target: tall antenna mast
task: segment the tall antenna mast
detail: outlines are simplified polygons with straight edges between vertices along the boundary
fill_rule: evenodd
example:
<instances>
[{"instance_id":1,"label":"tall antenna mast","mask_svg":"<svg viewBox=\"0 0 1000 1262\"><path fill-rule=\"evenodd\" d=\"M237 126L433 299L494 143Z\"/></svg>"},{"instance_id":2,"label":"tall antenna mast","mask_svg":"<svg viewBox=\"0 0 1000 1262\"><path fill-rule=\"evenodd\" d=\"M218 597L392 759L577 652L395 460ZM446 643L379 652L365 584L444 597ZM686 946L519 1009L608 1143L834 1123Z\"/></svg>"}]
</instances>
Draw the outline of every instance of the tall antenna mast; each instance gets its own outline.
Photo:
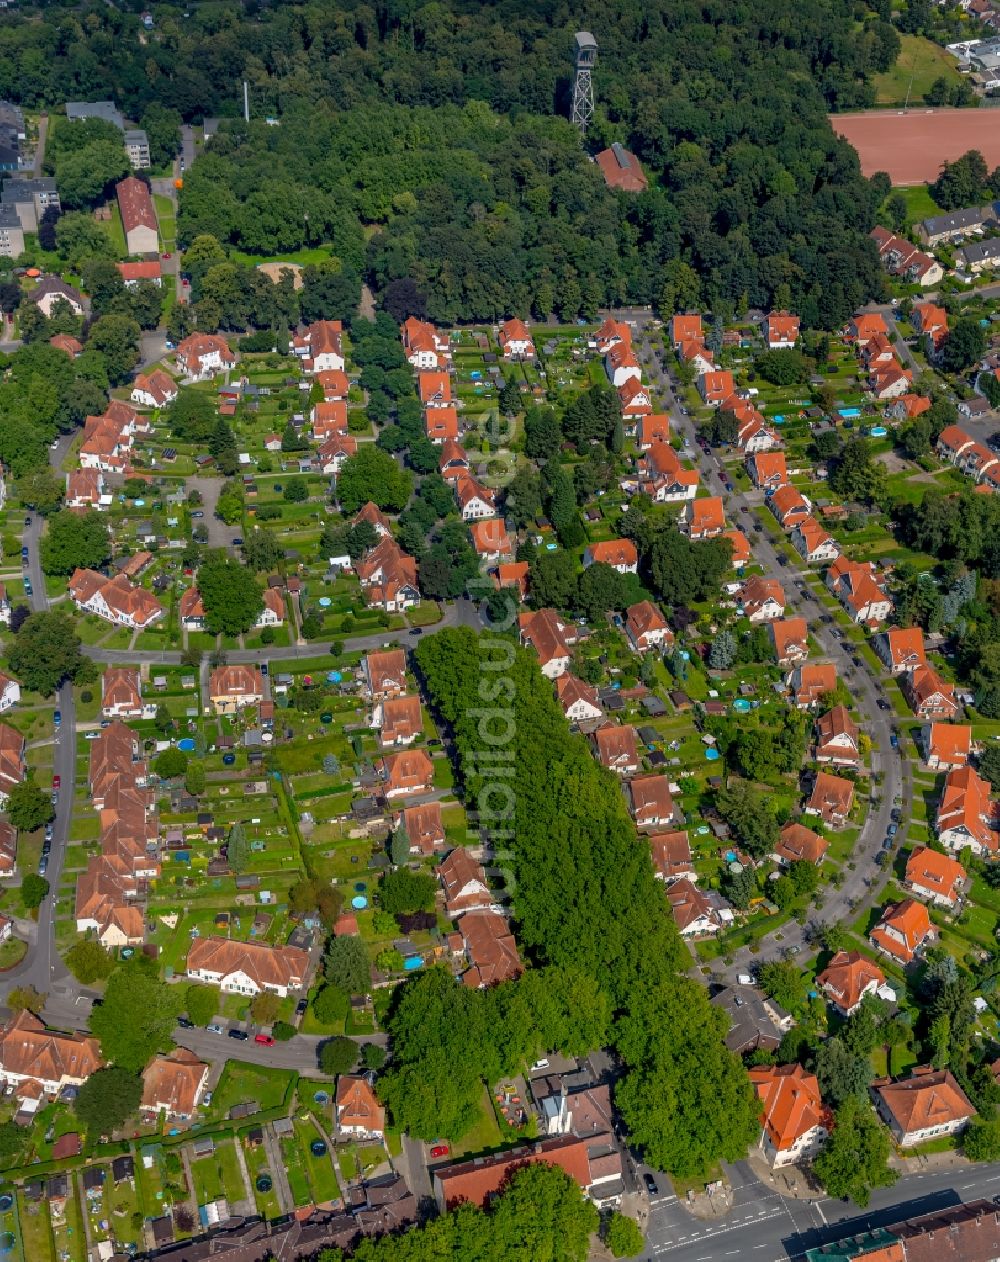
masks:
<instances>
[{"instance_id":1,"label":"tall antenna mast","mask_svg":"<svg viewBox=\"0 0 1000 1262\"><path fill-rule=\"evenodd\" d=\"M244 112L244 118L247 124L250 120L248 86L248 81L244 79L243 84Z\"/></svg>"},{"instance_id":2,"label":"tall antenna mast","mask_svg":"<svg viewBox=\"0 0 1000 1262\"><path fill-rule=\"evenodd\" d=\"M571 117L571 121L580 131L581 137L585 137L587 128L594 111L594 100L592 80L592 70L596 63L598 47L595 37L588 32L577 32L575 36L575 75Z\"/></svg>"}]
</instances>

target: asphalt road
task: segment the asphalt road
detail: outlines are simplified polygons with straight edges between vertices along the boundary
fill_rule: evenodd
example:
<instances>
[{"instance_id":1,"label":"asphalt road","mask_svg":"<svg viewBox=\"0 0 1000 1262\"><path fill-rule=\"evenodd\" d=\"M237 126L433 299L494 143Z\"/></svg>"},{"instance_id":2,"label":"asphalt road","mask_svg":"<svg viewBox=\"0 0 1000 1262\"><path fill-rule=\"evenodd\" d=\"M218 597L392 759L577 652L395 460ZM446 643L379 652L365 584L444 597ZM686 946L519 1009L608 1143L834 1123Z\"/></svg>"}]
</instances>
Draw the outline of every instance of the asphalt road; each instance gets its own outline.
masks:
<instances>
[{"instance_id":1,"label":"asphalt road","mask_svg":"<svg viewBox=\"0 0 1000 1262\"><path fill-rule=\"evenodd\" d=\"M54 773L60 775L63 787L56 806L52 844L46 876L53 891L58 890L73 807L73 786L75 778L75 712L72 685L67 683L60 688L54 702L61 713L61 727L55 729ZM4 995L14 985L31 985L43 993L50 993L56 985L73 992L69 997L74 1004L80 989L63 965L55 946L54 918L56 898L50 895L42 902L36 927L36 937L22 963L4 975ZM32 525L23 528L22 544L29 547L29 567L33 590L29 602L33 612L48 610L49 606L39 556L39 541L42 525L40 516L32 513ZM60 438L50 454L50 463L57 473L72 439L67 435Z\"/></svg>"},{"instance_id":2,"label":"asphalt road","mask_svg":"<svg viewBox=\"0 0 1000 1262\"><path fill-rule=\"evenodd\" d=\"M825 611L801 577L809 568L804 564L781 566L767 531L755 532L749 524L757 519L752 507L762 502L760 495L749 495L739 490L727 491L716 455L705 457L698 454L701 475L707 486L724 500L729 522L745 530L756 558L768 575L781 583L786 597L788 615L803 614L825 657L836 663L838 676L847 682L857 703L861 725L878 747L875 764L884 774L876 808L870 811L853 852L854 869L843 868L844 881L840 888L825 887L824 902L816 920L837 923L854 919L863 905L871 903L888 878L874 862L891 819L894 798L902 795L904 816L899 833L903 835L910 801L910 768L899 752L891 749L892 713L878 708L878 698L885 699L881 683L865 664L855 668L851 652L834 633L837 627L820 621ZM650 339L650 317L645 311L614 312L616 318L630 320L636 327L639 354L649 379L665 399L673 430L686 439L695 452L695 425L689 416L682 414L658 349ZM761 939L756 954L745 948L733 954L733 964L717 970L716 979L733 982L752 965L804 950L807 928L792 921L780 926L781 942L773 935Z\"/></svg>"},{"instance_id":3,"label":"asphalt road","mask_svg":"<svg viewBox=\"0 0 1000 1262\"><path fill-rule=\"evenodd\" d=\"M693 1218L674 1195L653 1198L643 1262L718 1262L732 1258L763 1262L782 1262L803 1257L805 1251L880 1226L885 1226L966 1201L993 1197L1000 1192L1000 1164L955 1167L940 1171L904 1176L891 1188L875 1190L870 1206L862 1212L853 1204L825 1197L814 1202L786 1198L759 1183L745 1162L726 1170L734 1189L734 1207L726 1217L707 1221Z\"/></svg>"}]
</instances>

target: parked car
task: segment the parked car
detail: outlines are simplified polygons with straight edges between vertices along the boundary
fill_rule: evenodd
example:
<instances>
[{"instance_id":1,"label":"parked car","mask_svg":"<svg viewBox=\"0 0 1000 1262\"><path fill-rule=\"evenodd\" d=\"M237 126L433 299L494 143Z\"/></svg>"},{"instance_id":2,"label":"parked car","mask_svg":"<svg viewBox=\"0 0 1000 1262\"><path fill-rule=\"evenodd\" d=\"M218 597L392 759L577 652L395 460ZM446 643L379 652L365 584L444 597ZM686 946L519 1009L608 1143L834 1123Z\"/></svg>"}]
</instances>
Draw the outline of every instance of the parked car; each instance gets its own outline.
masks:
<instances>
[{"instance_id":1,"label":"parked car","mask_svg":"<svg viewBox=\"0 0 1000 1262\"><path fill-rule=\"evenodd\" d=\"M197 510L191 513L192 518L196 519L200 519L204 518L204 512L201 510Z\"/></svg>"},{"instance_id":2,"label":"parked car","mask_svg":"<svg viewBox=\"0 0 1000 1262\"><path fill-rule=\"evenodd\" d=\"M259 1033L255 1035L254 1043L265 1046L273 1046L275 1043L275 1039L273 1036L263 1033ZM231 1034L239 1032L231 1032Z\"/></svg>"},{"instance_id":3,"label":"parked car","mask_svg":"<svg viewBox=\"0 0 1000 1262\"><path fill-rule=\"evenodd\" d=\"M242 1041L247 1041L249 1037L248 1033L242 1029L235 1028L228 1030L228 1035L230 1038Z\"/></svg>"},{"instance_id":4,"label":"parked car","mask_svg":"<svg viewBox=\"0 0 1000 1262\"><path fill-rule=\"evenodd\" d=\"M654 1178L648 1171L643 1174L643 1180L646 1190L649 1195L653 1196L658 1194L658 1187Z\"/></svg>"},{"instance_id":5,"label":"parked car","mask_svg":"<svg viewBox=\"0 0 1000 1262\"><path fill-rule=\"evenodd\" d=\"M33 587L31 582L29 578L25 577L24 582L23 580L24 591L26 595L31 596L33 593Z\"/></svg>"},{"instance_id":6,"label":"parked car","mask_svg":"<svg viewBox=\"0 0 1000 1262\"><path fill-rule=\"evenodd\" d=\"M899 830L898 823L892 822L888 827L887 832L890 837L895 837Z\"/></svg>"},{"instance_id":7,"label":"parked car","mask_svg":"<svg viewBox=\"0 0 1000 1262\"><path fill-rule=\"evenodd\" d=\"M61 777L58 773L53 776L53 789L57 790L61 788Z\"/></svg>"},{"instance_id":8,"label":"parked car","mask_svg":"<svg viewBox=\"0 0 1000 1262\"><path fill-rule=\"evenodd\" d=\"M210 1032L221 1035L225 1033L224 1029L220 1024L212 1023L205 1028Z\"/></svg>"},{"instance_id":9,"label":"parked car","mask_svg":"<svg viewBox=\"0 0 1000 1262\"><path fill-rule=\"evenodd\" d=\"M232 538L232 546L237 547L241 547L244 542L243 537L237 536Z\"/></svg>"},{"instance_id":10,"label":"parked car","mask_svg":"<svg viewBox=\"0 0 1000 1262\"><path fill-rule=\"evenodd\" d=\"M48 863L48 855L42 855L39 862L38 871L41 876L46 874Z\"/></svg>"},{"instance_id":11,"label":"parked car","mask_svg":"<svg viewBox=\"0 0 1000 1262\"><path fill-rule=\"evenodd\" d=\"M24 526L27 527L32 524L32 518L30 515L26 515L24 519Z\"/></svg>"},{"instance_id":12,"label":"parked car","mask_svg":"<svg viewBox=\"0 0 1000 1262\"><path fill-rule=\"evenodd\" d=\"M295 1015L300 1016L304 1015L307 1011L308 1001L304 997L297 1002L295 1010Z\"/></svg>"},{"instance_id":13,"label":"parked car","mask_svg":"<svg viewBox=\"0 0 1000 1262\"><path fill-rule=\"evenodd\" d=\"M899 739L897 733L894 731L890 733L890 744L893 749L899 749Z\"/></svg>"},{"instance_id":14,"label":"parked car","mask_svg":"<svg viewBox=\"0 0 1000 1262\"><path fill-rule=\"evenodd\" d=\"M449 1145L445 1144L439 1144L432 1147L430 1151L430 1156L433 1158L440 1158L448 1155L450 1151Z\"/></svg>"},{"instance_id":15,"label":"parked car","mask_svg":"<svg viewBox=\"0 0 1000 1262\"><path fill-rule=\"evenodd\" d=\"M877 698L877 705L880 710L885 711L890 710L890 705L886 700L882 698Z\"/></svg>"},{"instance_id":16,"label":"parked car","mask_svg":"<svg viewBox=\"0 0 1000 1262\"><path fill-rule=\"evenodd\" d=\"M61 724L61 709L55 709L53 716L54 725L58 728Z\"/></svg>"},{"instance_id":17,"label":"parked car","mask_svg":"<svg viewBox=\"0 0 1000 1262\"><path fill-rule=\"evenodd\" d=\"M186 1017L181 1016L177 1018L177 1023L180 1028L189 1029L194 1028L194 1023Z\"/></svg>"}]
</instances>

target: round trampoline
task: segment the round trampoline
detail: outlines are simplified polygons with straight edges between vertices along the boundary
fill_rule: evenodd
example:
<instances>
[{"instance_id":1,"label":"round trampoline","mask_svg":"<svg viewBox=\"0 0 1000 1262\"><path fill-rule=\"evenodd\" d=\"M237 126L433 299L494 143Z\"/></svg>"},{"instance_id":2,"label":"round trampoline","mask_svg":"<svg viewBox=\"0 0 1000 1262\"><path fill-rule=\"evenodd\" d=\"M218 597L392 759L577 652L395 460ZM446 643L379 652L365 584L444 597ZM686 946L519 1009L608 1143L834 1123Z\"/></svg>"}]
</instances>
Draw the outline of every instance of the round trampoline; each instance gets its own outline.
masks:
<instances>
[{"instance_id":1,"label":"round trampoline","mask_svg":"<svg viewBox=\"0 0 1000 1262\"><path fill-rule=\"evenodd\" d=\"M262 1193L266 1193L271 1191L273 1186L273 1181L269 1173L263 1170L258 1176L255 1182L256 1190Z\"/></svg>"}]
</instances>

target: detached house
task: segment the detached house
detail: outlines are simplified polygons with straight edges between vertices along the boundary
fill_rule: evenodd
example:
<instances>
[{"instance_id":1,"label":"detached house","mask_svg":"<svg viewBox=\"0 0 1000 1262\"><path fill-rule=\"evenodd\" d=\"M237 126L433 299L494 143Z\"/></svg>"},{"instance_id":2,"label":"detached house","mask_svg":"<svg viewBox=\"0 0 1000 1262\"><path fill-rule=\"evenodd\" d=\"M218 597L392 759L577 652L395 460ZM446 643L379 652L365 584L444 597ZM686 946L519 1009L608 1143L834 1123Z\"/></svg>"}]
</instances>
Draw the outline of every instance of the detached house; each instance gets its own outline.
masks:
<instances>
[{"instance_id":1,"label":"detached house","mask_svg":"<svg viewBox=\"0 0 1000 1262\"><path fill-rule=\"evenodd\" d=\"M254 940L243 942L217 937L207 936L193 939L189 948L186 967L187 976L193 980L217 986L224 992L254 996L265 991L273 992L282 998L304 986L308 979L309 953L299 948L271 946Z\"/></svg>"},{"instance_id":2,"label":"detached house","mask_svg":"<svg viewBox=\"0 0 1000 1262\"><path fill-rule=\"evenodd\" d=\"M762 1135L759 1146L768 1163L775 1169L809 1159L816 1155L826 1141L833 1124L832 1113L822 1102L817 1078L796 1064L755 1067L750 1070L750 1078L761 1104Z\"/></svg>"},{"instance_id":3,"label":"detached house","mask_svg":"<svg viewBox=\"0 0 1000 1262\"><path fill-rule=\"evenodd\" d=\"M602 356L606 355L613 347L624 344L631 346L632 337L631 330L628 324L607 317L602 323L597 332L594 343L598 352Z\"/></svg>"},{"instance_id":4,"label":"detached house","mask_svg":"<svg viewBox=\"0 0 1000 1262\"><path fill-rule=\"evenodd\" d=\"M778 666L788 666L805 660L808 654L808 630L805 618L800 616L783 618L772 621L769 626Z\"/></svg>"},{"instance_id":5,"label":"detached house","mask_svg":"<svg viewBox=\"0 0 1000 1262\"><path fill-rule=\"evenodd\" d=\"M423 733L423 716L419 696L399 696L386 698L375 707L374 724L380 731L380 743L383 748L409 745Z\"/></svg>"},{"instance_id":6,"label":"detached house","mask_svg":"<svg viewBox=\"0 0 1000 1262\"><path fill-rule=\"evenodd\" d=\"M927 663L922 629L918 627L910 628L893 628L875 637L873 646L877 654L893 675L926 667Z\"/></svg>"},{"instance_id":7,"label":"detached house","mask_svg":"<svg viewBox=\"0 0 1000 1262\"><path fill-rule=\"evenodd\" d=\"M911 314L911 322L923 338L928 357L933 359L940 350L948 336L948 319L946 311L940 306L930 303L914 304Z\"/></svg>"},{"instance_id":8,"label":"detached house","mask_svg":"<svg viewBox=\"0 0 1000 1262\"><path fill-rule=\"evenodd\" d=\"M699 485L699 476L696 470L684 468L670 443L665 441L656 441L639 459L637 471L638 475L637 482L633 484L628 480L622 481L623 488L628 490L637 489L646 492L655 503L690 501L694 499Z\"/></svg>"},{"instance_id":9,"label":"detached house","mask_svg":"<svg viewBox=\"0 0 1000 1262\"><path fill-rule=\"evenodd\" d=\"M661 775L647 775L632 779L627 786L633 818L638 829L665 828L684 824L684 817L677 807L670 792L668 777Z\"/></svg>"},{"instance_id":10,"label":"detached house","mask_svg":"<svg viewBox=\"0 0 1000 1262\"><path fill-rule=\"evenodd\" d=\"M819 704L824 697L835 690L837 683L837 673L835 665L831 663L810 663L806 662L796 667L785 682L798 709L807 709Z\"/></svg>"},{"instance_id":11,"label":"detached house","mask_svg":"<svg viewBox=\"0 0 1000 1262\"><path fill-rule=\"evenodd\" d=\"M717 933L732 923L733 913L718 892L704 893L689 879L682 877L668 886L667 893L675 923L682 937L700 936Z\"/></svg>"},{"instance_id":12,"label":"detached house","mask_svg":"<svg viewBox=\"0 0 1000 1262\"><path fill-rule=\"evenodd\" d=\"M658 608L650 600L645 600L631 606L626 610L625 623L625 631L630 645L634 651L642 653L652 649L660 649L673 642L673 634L666 620Z\"/></svg>"},{"instance_id":13,"label":"detached house","mask_svg":"<svg viewBox=\"0 0 1000 1262\"><path fill-rule=\"evenodd\" d=\"M696 385L703 402L707 406L718 407L733 394L735 389L733 376L730 371L708 371L698 377Z\"/></svg>"},{"instance_id":14,"label":"detached house","mask_svg":"<svg viewBox=\"0 0 1000 1262\"><path fill-rule=\"evenodd\" d=\"M966 869L956 860L924 846L918 846L912 851L906 864L905 886L916 897L925 899L938 906L953 909L961 896L967 877Z\"/></svg>"},{"instance_id":15,"label":"detached house","mask_svg":"<svg viewBox=\"0 0 1000 1262\"><path fill-rule=\"evenodd\" d=\"M785 452L764 450L751 453L745 462L748 473L755 487L766 490L776 488L786 483L788 479Z\"/></svg>"},{"instance_id":16,"label":"detached house","mask_svg":"<svg viewBox=\"0 0 1000 1262\"><path fill-rule=\"evenodd\" d=\"M16 729L5 723L0 725L0 807L6 806L11 789L24 780L26 773L25 751L26 745L25 739Z\"/></svg>"},{"instance_id":17,"label":"detached house","mask_svg":"<svg viewBox=\"0 0 1000 1262\"><path fill-rule=\"evenodd\" d=\"M872 1093L878 1112L889 1128L896 1143L903 1148L914 1147L935 1138L961 1133L976 1114L975 1109L949 1070L924 1067L913 1070L909 1078L901 1081L881 1080L872 1084Z\"/></svg>"},{"instance_id":18,"label":"detached house","mask_svg":"<svg viewBox=\"0 0 1000 1262\"><path fill-rule=\"evenodd\" d=\"M639 769L639 759L637 739L635 729L629 725L622 725L607 723L594 732L594 740L597 756L602 766L623 777L634 775Z\"/></svg>"},{"instance_id":19,"label":"detached house","mask_svg":"<svg viewBox=\"0 0 1000 1262\"><path fill-rule=\"evenodd\" d=\"M686 505L682 513L682 519L692 541L715 538L721 535L726 528L723 502L721 497L713 496L694 500Z\"/></svg>"},{"instance_id":20,"label":"detached house","mask_svg":"<svg viewBox=\"0 0 1000 1262\"><path fill-rule=\"evenodd\" d=\"M741 586L737 594L743 613L751 623L756 623L775 620L784 616L785 608L784 592L779 581L754 575Z\"/></svg>"},{"instance_id":21,"label":"detached house","mask_svg":"<svg viewBox=\"0 0 1000 1262\"><path fill-rule=\"evenodd\" d=\"M385 1113L366 1077L362 1075L343 1075L338 1076L335 1100L336 1110L336 1127L339 1135L357 1139L362 1138L383 1139L385 1127Z\"/></svg>"},{"instance_id":22,"label":"detached house","mask_svg":"<svg viewBox=\"0 0 1000 1262\"><path fill-rule=\"evenodd\" d=\"M435 801L407 807L402 811L401 818L402 825L410 842L410 852L427 856L444 847L446 839L442 818L440 803Z\"/></svg>"},{"instance_id":23,"label":"detached house","mask_svg":"<svg viewBox=\"0 0 1000 1262\"><path fill-rule=\"evenodd\" d=\"M424 414L425 430L426 436L434 445L441 445L448 441L456 442L459 434L459 424L457 408L453 405L426 407Z\"/></svg>"},{"instance_id":24,"label":"detached house","mask_svg":"<svg viewBox=\"0 0 1000 1262\"><path fill-rule=\"evenodd\" d=\"M732 565L737 571L749 563L752 557L752 551L749 541L744 533L738 529L728 529L720 536L730 542L732 557Z\"/></svg>"},{"instance_id":25,"label":"detached house","mask_svg":"<svg viewBox=\"0 0 1000 1262\"><path fill-rule=\"evenodd\" d=\"M642 417L653 414L652 397L648 389L637 378L627 378L617 390L625 431L634 433L635 425Z\"/></svg>"},{"instance_id":26,"label":"detached house","mask_svg":"<svg viewBox=\"0 0 1000 1262\"><path fill-rule=\"evenodd\" d=\"M670 434L670 419L668 413L656 413L640 417L637 424L636 433L637 446L640 452L648 451L656 442L669 442Z\"/></svg>"},{"instance_id":27,"label":"detached house","mask_svg":"<svg viewBox=\"0 0 1000 1262\"><path fill-rule=\"evenodd\" d=\"M843 705L838 705L818 718L816 725L816 740L814 756L817 762L843 767L860 769L861 761L859 729Z\"/></svg>"},{"instance_id":28,"label":"detached house","mask_svg":"<svg viewBox=\"0 0 1000 1262\"><path fill-rule=\"evenodd\" d=\"M144 710L141 695L140 673L138 669L108 667L102 677L102 714L105 718L132 719L141 718Z\"/></svg>"},{"instance_id":29,"label":"detached house","mask_svg":"<svg viewBox=\"0 0 1000 1262\"><path fill-rule=\"evenodd\" d=\"M237 357L224 338L218 335L205 333L194 333L181 341L176 348L175 356L178 369L189 383L206 380L224 369L235 365Z\"/></svg>"},{"instance_id":30,"label":"detached house","mask_svg":"<svg viewBox=\"0 0 1000 1262\"><path fill-rule=\"evenodd\" d=\"M537 655L543 675L554 680L568 669L571 658L571 648L577 641L577 631L574 625L563 620L555 610L548 608L531 613L527 612L519 615L520 640L522 645L530 645Z\"/></svg>"},{"instance_id":31,"label":"detached house","mask_svg":"<svg viewBox=\"0 0 1000 1262\"><path fill-rule=\"evenodd\" d=\"M262 671L257 667L239 664L222 666L211 672L209 680L209 691L210 701L216 714L233 714L246 707L259 705L264 699L264 685Z\"/></svg>"},{"instance_id":32,"label":"detached house","mask_svg":"<svg viewBox=\"0 0 1000 1262\"><path fill-rule=\"evenodd\" d=\"M1000 849L1000 835L997 830L997 816L996 805L990 796L990 784L976 773L972 766L963 766L948 772L936 818L937 839L949 849L957 851L969 847L976 856L996 855Z\"/></svg>"},{"instance_id":33,"label":"detached house","mask_svg":"<svg viewBox=\"0 0 1000 1262\"><path fill-rule=\"evenodd\" d=\"M676 314L671 318L670 327L670 338L672 347L677 350L686 342L694 341L701 342L705 339L702 321L700 314Z\"/></svg>"},{"instance_id":34,"label":"detached house","mask_svg":"<svg viewBox=\"0 0 1000 1262\"><path fill-rule=\"evenodd\" d=\"M458 923L458 930L464 940L466 957L471 965L462 976L463 984L472 988L481 989L506 981L514 980L524 971L514 938L504 917L492 911L474 911L462 916Z\"/></svg>"},{"instance_id":35,"label":"detached house","mask_svg":"<svg viewBox=\"0 0 1000 1262\"><path fill-rule=\"evenodd\" d=\"M656 878L662 880L668 885L680 879L685 879L692 883L696 882L697 874L693 863L688 835L686 830L672 830L667 832L647 834Z\"/></svg>"},{"instance_id":36,"label":"detached house","mask_svg":"<svg viewBox=\"0 0 1000 1262\"><path fill-rule=\"evenodd\" d=\"M620 342L608 350L605 356L605 370L612 385L616 388L624 383L629 377L641 380L642 371L639 362L630 345Z\"/></svg>"},{"instance_id":37,"label":"detached house","mask_svg":"<svg viewBox=\"0 0 1000 1262\"><path fill-rule=\"evenodd\" d=\"M603 719L604 713L600 705L596 687L586 684L571 673L567 672L556 678L556 694L564 714L571 725L590 724Z\"/></svg>"},{"instance_id":38,"label":"detached house","mask_svg":"<svg viewBox=\"0 0 1000 1262\"><path fill-rule=\"evenodd\" d=\"M792 484L785 484L771 492L767 501L770 510L784 530L790 531L810 517L812 507L810 503Z\"/></svg>"},{"instance_id":39,"label":"detached house","mask_svg":"<svg viewBox=\"0 0 1000 1262\"><path fill-rule=\"evenodd\" d=\"M446 481L470 474L470 461L465 450L457 440L446 438L441 445L441 451L439 463L439 472Z\"/></svg>"},{"instance_id":40,"label":"detached house","mask_svg":"<svg viewBox=\"0 0 1000 1262\"><path fill-rule=\"evenodd\" d=\"M810 515L796 523L790 537L792 544L808 564L826 564L834 561L841 555L841 549L831 535Z\"/></svg>"},{"instance_id":41,"label":"detached house","mask_svg":"<svg viewBox=\"0 0 1000 1262\"><path fill-rule=\"evenodd\" d=\"M923 727L921 734L921 742L928 767L935 771L950 771L966 766L971 753L972 731L971 725L936 722Z\"/></svg>"},{"instance_id":42,"label":"detached house","mask_svg":"<svg viewBox=\"0 0 1000 1262\"><path fill-rule=\"evenodd\" d=\"M65 1087L81 1085L93 1073L104 1066L97 1038L79 1033L67 1034L47 1029L39 1018L26 1009L14 1014L0 1030L0 1077L5 1085L16 1090L22 1083L35 1082L44 1094L54 1097Z\"/></svg>"},{"instance_id":43,"label":"detached house","mask_svg":"<svg viewBox=\"0 0 1000 1262\"><path fill-rule=\"evenodd\" d=\"M136 375L130 397L132 402L139 406L151 408L162 408L177 398L178 388L173 380L163 370L157 369L150 373Z\"/></svg>"},{"instance_id":44,"label":"detached house","mask_svg":"<svg viewBox=\"0 0 1000 1262\"><path fill-rule=\"evenodd\" d=\"M768 315L766 323L766 340L769 350L792 348L796 346L799 336L800 318L785 311L778 311Z\"/></svg>"},{"instance_id":45,"label":"detached house","mask_svg":"<svg viewBox=\"0 0 1000 1262\"><path fill-rule=\"evenodd\" d=\"M505 360L530 360L535 358L535 347L529 331L525 323L519 319L513 318L504 322L500 327L498 335L498 340L502 355Z\"/></svg>"},{"instance_id":46,"label":"detached house","mask_svg":"<svg viewBox=\"0 0 1000 1262\"><path fill-rule=\"evenodd\" d=\"M434 325L411 316L400 327L400 332L406 357L411 366L421 370L438 369L448 362L451 355L449 339L446 334L441 334Z\"/></svg>"},{"instance_id":47,"label":"detached house","mask_svg":"<svg viewBox=\"0 0 1000 1262\"><path fill-rule=\"evenodd\" d=\"M819 815L829 827L840 828L847 823L854 798L854 784L850 781L823 771L816 772L813 787L804 807L805 813Z\"/></svg>"},{"instance_id":48,"label":"detached house","mask_svg":"<svg viewBox=\"0 0 1000 1262\"><path fill-rule=\"evenodd\" d=\"M191 1120L203 1095L210 1069L209 1065L200 1061L192 1052L182 1046L168 1055L155 1057L142 1072L143 1088L140 1109L145 1114L155 1116L162 1112L168 1119L186 1122Z\"/></svg>"},{"instance_id":49,"label":"detached house","mask_svg":"<svg viewBox=\"0 0 1000 1262\"><path fill-rule=\"evenodd\" d=\"M290 349L299 358L304 371L311 374L331 370L345 370L345 360L342 347L342 325L340 321L330 320L319 320L307 327L304 332L293 336Z\"/></svg>"},{"instance_id":50,"label":"detached house","mask_svg":"<svg viewBox=\"0 0 1000 1262\"><path fill-rule=\"evenodd\" d=\"M923 719L952 719L958 714L958 706L952 685L948 684L929 666L921 666L906 675L902 683L902 690L915 715Z\"/></svg>"},{"instance_id":51,"label":"detached house","mask_svg":"<svg viewBox=\"0 0 1000 1262\"><path fill-rule=\"evenodd\" d=\"M841 556L829 567L826 577L827 587L839 600L855 623L876 626L884 622L892 614L893 602L874 579L874 566L870 563L856 563Z\"/></svg>"},{"instance_id":52,"label":"detached house","mask_svg":"<svg viewBox=\"0 0 1000 1262\"><path fill-rule=\"evenodd\" d=\"M494 492L468 475L458 477L455 483L455 491L462 519L466 522L491 518L496 515L496 498Z\"/></svg>"},{"instance_id":53,"label":"detached house","mask_svg":"<svg viewBox=\"0 0 1000 1262\"><path fill-rule=\"evenodd\" d=\"M386 756L379 765L384 794L388 801L398 797L423 795L431 792L433 787L433 764L423 749L407 750Z\"/></svg>"},{"instance_id":54,"label":"detached house","mask_svg":"<svg viewBox=\"0 0 1000 1262\"><path fill-rule=\"evenodd\" d=\"M859 1008L864 997L879 990L885 983L885 977L879 966L857 951L840 951L833 956L826 968L817 976L817 984L840 1015L845 1018L851 1015Z\"/></svg>"},{"instance_id":55,"label":"detached house","mask_svg":"<svg viewBox=\"0 0 1000 1262\"><path fill-rule=\"evenodd\" d=\"M471 911L501 911L501 906L489 887L485 871L465 847L459 846L450 852L436 869L436 873L443 886L446 912L454 920Z\"/></svg>"},{"instance_id":56,"label":"detached house","mask_svg":"<svg viewBox=\"0 0 1000 1262\"><path fill-rule=\"evenodd\" d=\"M798 822L788 821L783 825L773 858L786 867L795 862L809 862L815 864L822 862L829 845L829 841Z\"/></svg>"},{"instance_id":57,"label":"detached house","mask_svg":"<svg viewBox=\"0 0 1000 1262\"><path fill-rule=\"evenodd\" d=\"M922 946L936 937L936 932L932 926L925 906L911 898L897 904L890 904L884 909L882 917L869 936L869 940L872 946L904 966L911 963Z\"/></svg>"},{"instance_id":58,"label":"detached house","mask_svg":"<svg viewBox=\"0 0 1000 1262\"><path fill-rule=\"evenodd\" d=\"M417 582L417 561L403 551L391 536L384 535L376 546L367 551L355 567L369 606L377 606L388 612L400 612L420 603L420 594Z\"/></svg>"},{"instance_id":59,"label":"detached house","mask_svg":"<svg viewBox=\"0 0 1000 1262\"><path fill-rule=\"evenodd\" d=\"M588 545L583 554L584 569L595 563L607 564L621 574L637 574L638 564L638 556L635 544L629 539L615 539Z\"/></svg>"},{"instance_id":60,"label":"detached house","mask_svg":"<svg viewBox=\"0 0 1000 1262\"><path fill-rule=\"evenodd\" d=\"M199 591L195 586L187 589L182 593L179 604L179 613L182 627L186 630L200 630L204 628L206 615Z\"/></svg>"},{"instance_id":61,"label":"detached house","mask_svg":"<svg viewBox=\"0 0 1000 1262\"><path fill-rule=\"evenodd\" d=\"M21 700L20 682L0 670L0 714L11 708ZM9 626L9 610L5 625ZM0 622L5 621L0 618Z\"/></svg>"}]
</instances>

